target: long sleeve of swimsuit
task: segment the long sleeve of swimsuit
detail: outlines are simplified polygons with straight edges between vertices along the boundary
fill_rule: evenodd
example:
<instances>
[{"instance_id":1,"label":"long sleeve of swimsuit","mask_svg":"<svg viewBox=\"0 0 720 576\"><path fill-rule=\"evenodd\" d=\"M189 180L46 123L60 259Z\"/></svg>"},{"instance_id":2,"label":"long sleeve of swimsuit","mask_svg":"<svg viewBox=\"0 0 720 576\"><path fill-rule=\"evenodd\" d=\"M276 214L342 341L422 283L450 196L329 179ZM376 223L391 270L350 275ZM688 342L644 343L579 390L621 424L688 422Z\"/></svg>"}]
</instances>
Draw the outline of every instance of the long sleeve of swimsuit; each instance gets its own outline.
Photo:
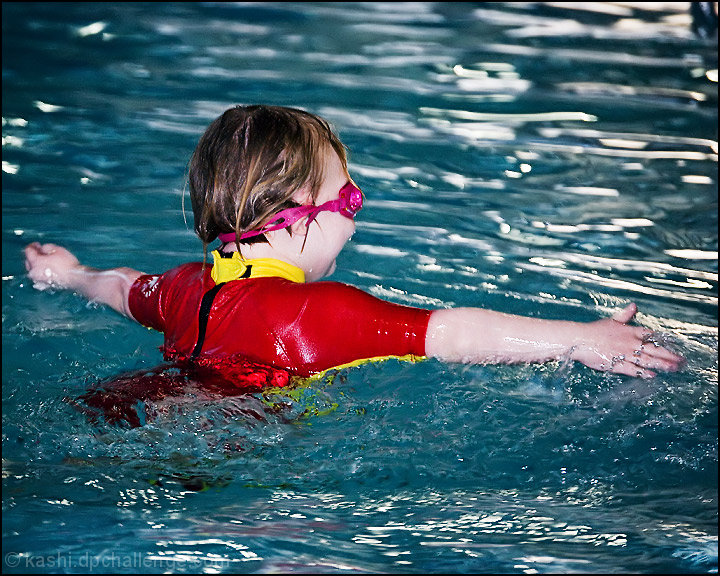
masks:
<instances>
[{"instance_id":1,"label":"long sleeve of swimsuit","mask_svg":"<svg viewBox=\"0 0 720 576\"><path fill-rule=\"evenodd\" d=\"M391 356L425 356L425 336L431 311L387 302L354 287L336 282L295 283L279 277L233 280L218 288L209 312L201 357L241 356L249 360L285 369L294 374L305 376L360 360ZM207 271L198 263L182 265L162 275L145 275L137 279L130 291L130 308L134 318L144 325L164 333L166 357L188 357L198 341L200 305L204 294L215 286Z\"/></svg>"}]
</instances>

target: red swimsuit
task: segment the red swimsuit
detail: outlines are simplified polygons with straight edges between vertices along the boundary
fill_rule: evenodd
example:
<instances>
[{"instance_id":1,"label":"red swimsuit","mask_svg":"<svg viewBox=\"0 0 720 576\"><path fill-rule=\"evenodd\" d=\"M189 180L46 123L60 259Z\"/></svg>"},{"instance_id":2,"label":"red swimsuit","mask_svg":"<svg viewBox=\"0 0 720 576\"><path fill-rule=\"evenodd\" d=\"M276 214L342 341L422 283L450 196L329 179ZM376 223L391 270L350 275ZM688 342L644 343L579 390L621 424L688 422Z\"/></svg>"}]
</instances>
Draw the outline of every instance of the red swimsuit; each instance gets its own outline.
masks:
<instances>
[{"instance_id":1,"label":"red swimsuit","mask_svg":"<svg viewBox=\"0 0 720 576\"><path fill-rule=\"evenodd\" d=\"M391 356L425 356L425 336L431 311L383 301L356 288L336 282L299 283L278 277L238 279L219 285L210 306L205 305L205 323L202 319L201 303L205 294L216 286L210 276L210 266L203 268L201 263L188 263L160 275L143 275L131 287L129 298L130 312L139 323L164 333L164 351L167 359L187 359L196 355L199 361L238 358L286 370L292 375L307 376L360 360Z\"/></svg>"}]
</instances>

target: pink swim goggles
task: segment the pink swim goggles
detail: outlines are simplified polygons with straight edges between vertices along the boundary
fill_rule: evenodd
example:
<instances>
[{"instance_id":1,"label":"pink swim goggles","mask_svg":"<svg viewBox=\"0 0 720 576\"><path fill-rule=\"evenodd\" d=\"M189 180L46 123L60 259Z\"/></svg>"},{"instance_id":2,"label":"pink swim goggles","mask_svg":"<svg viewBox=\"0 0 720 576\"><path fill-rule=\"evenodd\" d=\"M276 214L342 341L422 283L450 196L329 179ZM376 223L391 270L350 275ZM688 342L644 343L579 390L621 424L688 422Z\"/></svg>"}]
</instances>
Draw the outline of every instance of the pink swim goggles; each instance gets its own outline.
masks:
<instances>
[{"instance_id":1,"label":"pink swim goggles","mask_svg":"<svg viewBox=\"0 0 720 576\"><path fill-rule=\"evenodd\" d=\"M288 227L303 217L307 217L307 226L313 221L320 212L327 211L337 212L352 220L363 205L363 198L361 190L355 186L352 182L348 181L340 190L338 199L326 202L319 206L311 205L304 205L283 210L276 214L273 219L260 229L246 232L241 235L239 239L241 240ZM236 234L232 232L218 235L219 240L224 243L236 240Z\"/></svg>"}]
</instances>

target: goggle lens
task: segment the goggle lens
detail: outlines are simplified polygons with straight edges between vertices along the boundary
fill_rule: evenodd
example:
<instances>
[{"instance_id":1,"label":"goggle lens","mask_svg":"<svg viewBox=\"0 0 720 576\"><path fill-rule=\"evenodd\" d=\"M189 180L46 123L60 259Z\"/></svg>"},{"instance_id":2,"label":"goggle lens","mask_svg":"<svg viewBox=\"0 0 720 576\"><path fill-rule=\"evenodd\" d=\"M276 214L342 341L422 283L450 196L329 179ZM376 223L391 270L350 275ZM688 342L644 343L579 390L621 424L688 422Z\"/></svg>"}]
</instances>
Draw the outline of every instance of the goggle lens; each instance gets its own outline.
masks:
<instances>
[{"instance_id":1,"label":"goggle lens","mask_svg":"<svg viewBox=\"0 0 720 576\"><path fill-rule=\"evenodd\" d=\"M347 217L352 218L363 208L363 196L361 190L355 186L352 182L348 182L340 189L339 196L342 203L338 211L338 212Z\"/></svg>"}]
</instances>

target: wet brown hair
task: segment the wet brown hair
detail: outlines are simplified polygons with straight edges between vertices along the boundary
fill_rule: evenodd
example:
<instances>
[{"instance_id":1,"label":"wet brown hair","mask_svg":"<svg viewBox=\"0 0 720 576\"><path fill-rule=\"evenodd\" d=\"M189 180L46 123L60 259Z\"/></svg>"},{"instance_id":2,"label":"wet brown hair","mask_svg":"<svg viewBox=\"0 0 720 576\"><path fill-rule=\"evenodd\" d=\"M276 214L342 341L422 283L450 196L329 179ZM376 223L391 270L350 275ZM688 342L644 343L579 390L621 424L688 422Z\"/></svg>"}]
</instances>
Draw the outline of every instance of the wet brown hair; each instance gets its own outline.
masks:
<instances>
[{"instance_id":1,"label":"wet brown hair","mask_svg":"<svg viewBox=\"0 0 720 576\"><path fill-rule=\"evenodd\" d=\"M262 105L231 107L211 123L199 141L190 162L188 175L195 231L202 241L206 252L208 244L217 238L218 234L234 232L238 238L243 232L259 228L265 224L280 210L298 205L292 200L293 193L306 186L314 203L324 176L325 154L331 149L337 153L343 166L347 171L347 159L345 148L328 123L320 117L300 109Z\"/></svg>"}]
</instances>

